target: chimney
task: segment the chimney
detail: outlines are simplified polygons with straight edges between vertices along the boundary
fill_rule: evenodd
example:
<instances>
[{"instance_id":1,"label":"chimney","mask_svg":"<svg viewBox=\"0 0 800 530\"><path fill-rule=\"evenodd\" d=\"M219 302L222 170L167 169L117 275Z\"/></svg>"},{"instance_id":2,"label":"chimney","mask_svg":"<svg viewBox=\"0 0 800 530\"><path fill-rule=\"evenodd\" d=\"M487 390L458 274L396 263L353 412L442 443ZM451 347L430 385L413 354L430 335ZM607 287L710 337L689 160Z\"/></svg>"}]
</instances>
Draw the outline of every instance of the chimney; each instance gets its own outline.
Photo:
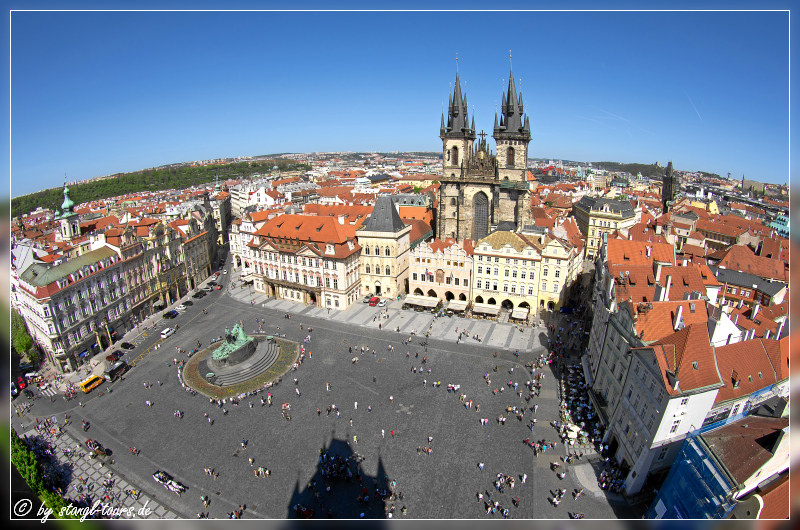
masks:
<instances>
[{"instance_id":1,"label":"chimney","mask_svg":"<svg viewBox=\"0 0 800 530\"><path fill-rule=\"evenodd\" d=\"M751 320L754 320L756 317L759 311L760 307L760 303L756 303L752 311L751 316Z\"/></svg>"},{"instance_id":2,"label":"chimney","mask_svg":"<svg viewBox=\"0 0 800 530\"><path fill-rule=\"evenodd\" d=\"M726 345L732 344L731 343L731 342L733 334L731 334L729 333L727 338Z\"/></svg>"},{"instance_id":3,"label":"chimney","mask_svg":"<svg viewBox=\"0 0 800 530\"><path fill-rule=\"evenodd\" d=\"M678 305L673 324L673 327L674 331L678 331L680 325L682 320L682 311L683 307L682 305Z\"/></svg>"},{"instance_id":4,"label":"chimney","mask_svg":"<svg viewBox=\"0 0 800 530\"><path fill-rule=\"evenodd\" d=\"M785 322L786 321L782 321L779 325L775 335L775 339L777 340L781 340L780 339Z\"/></svg>"},{"instance_id":5,"label":"chimney","mask_svg":"<svg viewBox=\"0 0 800 530\"><path fill-rule=\"evenodd\" d=\"M339 215L338 217L338 221L340 225L344 225L345 223L345 219L344 215Z\"/></svg>"},{"instance_id":6,"label":"chimney","mask_svg":"<svg viewBox=\"0 0 800 530\"><path fill-rule=\"evenodd\" d=\"M661 301L668 301L669 299L669 294L671 286L672 281L672 277L671 275L667 275L665 292L663 297Z\"/></svg>"},{"instance_id":7,"label":"chimney","mask_svg":"<svg viewBox=\"0 0 800 530\"><path fill-rule=\"evenodd\" d=\"M660 278L663 266L663 264L656 261L655 266L655 282L658 283L660 282Z\"/></svg>"},{"instance_id":8,"label":"chimney","mask_svg":"<svg viewBox=\"0 0 800 530\"><path fill-rule=\"evenodd\" d=\"M647 246L646 249L646 254L649 259L651 256L651 248L653 247Z\"/></svg>"},{"instance_id":9,"label":"chimney","mask_svg":"<svg viewBox=\"0 0 800 530\"><path fill-rule=\"evenodd\" d=\"M657 223L655 229L655 231L657 235L661 235L662 229L661 225Z\"/></svg>"}]
</instances>

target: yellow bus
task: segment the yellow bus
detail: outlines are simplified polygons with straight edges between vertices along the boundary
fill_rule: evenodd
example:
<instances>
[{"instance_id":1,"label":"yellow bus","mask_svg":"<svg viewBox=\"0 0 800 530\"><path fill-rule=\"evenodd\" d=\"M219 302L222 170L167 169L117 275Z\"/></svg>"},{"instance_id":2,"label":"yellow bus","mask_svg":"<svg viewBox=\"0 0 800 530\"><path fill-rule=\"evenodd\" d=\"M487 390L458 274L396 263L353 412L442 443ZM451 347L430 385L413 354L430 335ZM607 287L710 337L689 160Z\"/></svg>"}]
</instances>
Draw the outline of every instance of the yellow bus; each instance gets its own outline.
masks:
<instances>
[{"instance_id":1,"label":"yellow bus","mask_svg":"<svg viewBox=\"0 0 800 530\"><path fill-rule=\"evenodd\" d=\"M95 388L104 382L105 378L102 376L94 375L79 384L84 393L88 393Z\"/></svg>"}]
</instances>

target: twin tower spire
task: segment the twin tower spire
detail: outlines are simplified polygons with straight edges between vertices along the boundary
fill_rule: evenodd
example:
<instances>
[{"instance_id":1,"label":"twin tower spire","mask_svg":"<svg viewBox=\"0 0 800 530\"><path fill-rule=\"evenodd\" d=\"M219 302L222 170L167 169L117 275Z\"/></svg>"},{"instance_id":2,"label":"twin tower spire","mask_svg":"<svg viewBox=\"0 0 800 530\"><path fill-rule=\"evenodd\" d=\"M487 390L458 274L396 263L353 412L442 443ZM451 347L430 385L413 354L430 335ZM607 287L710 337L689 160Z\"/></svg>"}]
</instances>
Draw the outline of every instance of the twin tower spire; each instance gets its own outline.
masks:
<instances>
[{"instance_id":1,"label":"twin tower spire","mask_svg":"<svg viewBox=\"0 0 800 530\"><path fill-rule=\"evenodd\" d=\"M507 93L502 94L501 113L499 119L496 112L493 136L496 139L511 139L530 140L530 125L528 116L524 114L524 106L521 92L517 94L512 69L509 75L509 81ZM449 96L447 121L442 113L440 132L441 137L462 137L475 138L475 130L474 117L473 115L471 125L469 121L467 101L466 95L462 95L459 75L457 71L453 93Z\"/></svg>"}]
</instances>

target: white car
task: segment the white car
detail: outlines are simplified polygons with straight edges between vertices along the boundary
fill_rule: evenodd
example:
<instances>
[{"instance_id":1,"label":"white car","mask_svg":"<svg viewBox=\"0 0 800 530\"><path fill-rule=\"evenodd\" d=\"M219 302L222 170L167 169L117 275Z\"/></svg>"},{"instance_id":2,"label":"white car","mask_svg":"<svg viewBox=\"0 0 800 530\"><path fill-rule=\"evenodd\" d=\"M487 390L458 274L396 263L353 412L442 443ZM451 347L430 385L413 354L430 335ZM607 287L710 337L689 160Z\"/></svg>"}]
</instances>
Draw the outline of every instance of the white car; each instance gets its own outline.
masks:
<instances>
[{"instance_id":1,"label":"white car","mask_svg":"<svg viewBox=\"0 0 800 530\"><path fill-rule=\"evenodd\" d=\"M185 305L181 304L176 307L175 306L175 310L180 311L184 311L188 308Z\"/></svg>"},{"instance_id":2,"label":"white car","mask_svg":"<svg viewBox=\"0 0 800 530\"><path fill-rule=\"evenodd\" d=\"M168 338L176 332L177 331L173 328L168 327L163 330L160 334L161 338L164 339Z\"/></svg>"},{"instance_id":3,"label":"white car","mask_svg":"<svg viewBox=\"0 0 800 530\"><path fill-rule=\"evenodd\" d=\"M224 275L227 275L228 273L227 269L224 269L223 272Z\"/></svg>"},{"instance_id":4,"label":"white car","mask_svg":"<svg viewBox=\"0 0 800 530\"><path fill-rule=\"evenodd\" d=\"M386 305L386 299L382 300L377 304L379 308L380 307L385 307Z\"/></svg>"}]
</instances>

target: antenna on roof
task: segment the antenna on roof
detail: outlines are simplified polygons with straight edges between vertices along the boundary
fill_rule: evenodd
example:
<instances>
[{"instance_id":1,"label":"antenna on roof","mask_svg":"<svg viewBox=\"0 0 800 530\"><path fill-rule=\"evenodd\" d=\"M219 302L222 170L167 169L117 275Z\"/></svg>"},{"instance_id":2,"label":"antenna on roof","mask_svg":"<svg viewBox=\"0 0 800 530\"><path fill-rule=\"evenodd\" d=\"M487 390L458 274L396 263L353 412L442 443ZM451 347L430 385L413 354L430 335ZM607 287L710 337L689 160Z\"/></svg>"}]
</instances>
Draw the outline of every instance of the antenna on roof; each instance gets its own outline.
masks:
<instances>
[{"instance_id":1,"label":"antenna on roof","mask_svg":"<svg viewBox=\"0 0 800 530\"><path fill-rule=\"evenodd\" d=\"M458 52L456 52L456 59L457 73L458 75Z\"/></svg>"},{"instance_id":2,"label":"antenna on roof","mask_svg":"<svg viewBox=\"0 0 800 530\"><path fill-rule=\"evenodd\" d=\"M512 62L511 58L512 60L511 50L509 50L509 54L510 66L511 70L513 70L513 66Z\"/></svg>"}]
</instances>

